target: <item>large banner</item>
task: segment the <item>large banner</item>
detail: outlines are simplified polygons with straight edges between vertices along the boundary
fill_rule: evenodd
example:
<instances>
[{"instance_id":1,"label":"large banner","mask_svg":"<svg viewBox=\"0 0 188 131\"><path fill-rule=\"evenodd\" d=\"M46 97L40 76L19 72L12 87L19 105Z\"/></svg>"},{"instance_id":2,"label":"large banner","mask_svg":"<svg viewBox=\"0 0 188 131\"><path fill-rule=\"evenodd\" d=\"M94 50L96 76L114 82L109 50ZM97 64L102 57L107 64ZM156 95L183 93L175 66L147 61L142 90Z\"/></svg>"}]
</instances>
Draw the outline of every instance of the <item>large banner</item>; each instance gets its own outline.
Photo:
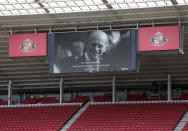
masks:
<instances>
[{"instance_id":1,"label":"large banner","mask_svg":"<svg viewBox=\"0 0 188 131\"><path fill-rule=\"evenodd\" d=\"M105 31L100 30L80 32L55 33L50 33L48 37L49 48L50 64L50 73L58 74L59 73L85 73L108 72L116 72L129 71L133 71L137 70L137 58L136 54L137 36L137 29L128 29L126 30L103 30Z\"/></svg>"},{"instance_id":2,"label":"large banner","mask_svg":"<svg viewBox=\"0 0 188 131\"><path fill-rule=\"evenodd\" d=\"M14 34L10 35L9 40L9 57L18 57L35 56L47 56L47 33L29 33L27 34Z\"/></svg>"},{"instance_id":3,"label":"large banner","mask_svg":"<svg viewBox=\"0 0 188 131\"><path fill-rule=\"evenodd\" d=\"M160 26L158 27L147 27L139 28L138 32L138 51L154 51L175 50L179 50L180 48L180 27L178 26Z\"/></svg>"}]
</instances>

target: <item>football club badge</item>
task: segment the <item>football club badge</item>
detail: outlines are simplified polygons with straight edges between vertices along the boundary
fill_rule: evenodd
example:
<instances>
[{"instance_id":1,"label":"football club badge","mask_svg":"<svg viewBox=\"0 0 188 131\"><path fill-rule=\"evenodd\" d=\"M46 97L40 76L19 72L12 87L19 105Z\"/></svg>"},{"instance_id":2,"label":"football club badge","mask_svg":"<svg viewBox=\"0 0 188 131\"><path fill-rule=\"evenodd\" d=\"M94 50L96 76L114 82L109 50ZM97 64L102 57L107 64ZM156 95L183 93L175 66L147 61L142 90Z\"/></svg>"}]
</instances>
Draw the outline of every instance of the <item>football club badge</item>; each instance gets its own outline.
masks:
<instances>
[{"instance_id":1,"label":"football club badge","mask_svg":"<svg viewBox=\"0 0 188 131\"><path fill-rule=\"evenodd\" d=\"M31 40L27 38L20 46L20 49L24 52L31 52L36 49L36 46Z\"/></svg>"},{"instance_id":2,"label":"football club badge","mask_svg":"<svg viewBox=\"0 0 188 131\"><path fill-rule=\"evenodd\" d=\"M138 51L143 52L158 51L162 51L166 52L170 50L171 51L179 51L180 47L181 37L180 26L176 25L172 26L165 26L147 27L142 27L138 29Z\"/></svg>"},{"instance_id":3,"label":"football club badge","mask_svg":"<svg viewBox=\"0 0 188 131\"><path fill-rule=\"evenodd\" d=\"M158 31L155 35L154 33L154 36L151 38L150 43L152 46L162 46L166 44L168 40L163 34Z\"/></svg>"}]
</instances>

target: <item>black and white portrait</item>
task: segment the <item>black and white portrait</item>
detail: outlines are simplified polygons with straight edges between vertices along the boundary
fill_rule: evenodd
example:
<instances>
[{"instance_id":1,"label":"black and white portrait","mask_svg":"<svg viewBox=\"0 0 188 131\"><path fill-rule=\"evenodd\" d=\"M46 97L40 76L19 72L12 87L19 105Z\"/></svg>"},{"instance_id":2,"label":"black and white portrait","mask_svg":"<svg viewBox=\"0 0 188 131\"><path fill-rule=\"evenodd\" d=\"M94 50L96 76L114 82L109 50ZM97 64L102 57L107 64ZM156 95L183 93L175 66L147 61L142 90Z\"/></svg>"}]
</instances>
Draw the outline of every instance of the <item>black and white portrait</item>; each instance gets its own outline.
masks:
<instances>
[{"instance_id":1,"label":"black and white portrait","mask_svg":"<svg viewBox=\"0 0 188 131\"><path fill-rule=\"evenodd\" d=\"M50 53L50 73L56 73L54 74L63 73L84 73L107 72L115 72L132 70L136 69L136 45L137 40L132 40L137 38L137 31L128 29L126 30L99 30L79 32L54 33L48 35L51 39L50 43L52 46Z\"/></svg>"}]
</instances>

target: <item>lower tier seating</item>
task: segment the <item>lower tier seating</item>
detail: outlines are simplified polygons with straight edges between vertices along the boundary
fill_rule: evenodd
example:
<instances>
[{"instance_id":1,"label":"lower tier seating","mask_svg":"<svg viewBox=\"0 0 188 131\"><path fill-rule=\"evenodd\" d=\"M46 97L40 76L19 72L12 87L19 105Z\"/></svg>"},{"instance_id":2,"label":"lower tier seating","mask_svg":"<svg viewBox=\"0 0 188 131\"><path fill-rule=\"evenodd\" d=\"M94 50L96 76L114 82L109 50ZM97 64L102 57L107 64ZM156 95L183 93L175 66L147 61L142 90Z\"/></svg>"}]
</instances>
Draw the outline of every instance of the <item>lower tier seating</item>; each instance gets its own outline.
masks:
<instances>
[{"instance_id":1,"label":"lower tier seating","mask_svg":"<svg viewBox=\"0 0 188 131\"><path fill-rule=\"evenodd\" d=\"M188 122L187 122L182 131L188 131Z\"/></svg>"},{"instance_id":2,"label":"lower tier seating","mask_svg":"<svg viewBox=\"0 0 188 131\"><path fill-rule=\"evenodd\" d=\"M0 107L0 130L5 131L56 131L60 129L80 107L80 105L59 105L55 106L36 106L16 107Z\"/></svg>"},{"instance_id":3,"label":"lower tier seating","mask_svg":"<svg viewBox=\"0 0 188 131\"><path fill-rule=\"evenodd\" d=\"M152 103L154 104L148 103L144 103L146 104L99 104L95 105L95 104L89 106L80 116L70 127L68 131L82 130L83 131L115 131L149 131L172 131L175 127L178 122L188 107L188 103Z\"/></svg>"}]
</instances>

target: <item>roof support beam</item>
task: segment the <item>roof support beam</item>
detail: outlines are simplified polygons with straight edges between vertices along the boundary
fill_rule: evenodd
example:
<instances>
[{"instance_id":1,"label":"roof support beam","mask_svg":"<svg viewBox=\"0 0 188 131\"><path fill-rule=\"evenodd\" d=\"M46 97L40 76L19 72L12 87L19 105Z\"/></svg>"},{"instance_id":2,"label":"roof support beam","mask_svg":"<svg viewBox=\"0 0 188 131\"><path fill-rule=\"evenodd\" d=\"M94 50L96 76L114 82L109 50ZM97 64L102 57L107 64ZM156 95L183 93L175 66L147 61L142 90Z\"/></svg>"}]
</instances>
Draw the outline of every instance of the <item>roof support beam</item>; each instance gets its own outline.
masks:
<instances>
[{"instance_id":1,"label":"roof support beam","mask_svg":"<svg viewBox=\"0 0 188 131\"><path fill-rule=\"evenodd\" d=\"M37 2L41 8L45 10L46 13L50 13L50 11L46 8L44 6L41 2L40 4L40 0L35 0L36 4Z\"/></svg>"},{"instance_id":2,"label":"roof support beam","mask_svg":"<svg viewBox=\"0 0 188 131\"><path fill-rule=\"evenodd\" d=\"M184 16L184 14L181 7L177 6L174 7L177 9L177 10L179 14L182 18L181 20L185 19L183 18ZM177 0L171 0L172 4L174 5L178 5L178 4ZM180 19L179 18L179 20L180 20Z\"/></svg>"},{"instance_id":3,"label":"roof support beam","mask_svg":"<svg viewBox=\"0 0 188 131\"><path fill-rule=\"evenodd\" d=\"M171 0L172 4L174 5L178 4L176 0Z\"/></svg>"},{"instance_id":4,"label":"roof support beam","mask_svg":"<svg viewBox=\"0 0 188 131\"><path fill-rule=\"evenodd\" d=\"M114 8L110 5L112 4L109 4L107 0L102 0L102 2L106 5L108 9L112 9Z\"/></svg>"}]
</instances>

